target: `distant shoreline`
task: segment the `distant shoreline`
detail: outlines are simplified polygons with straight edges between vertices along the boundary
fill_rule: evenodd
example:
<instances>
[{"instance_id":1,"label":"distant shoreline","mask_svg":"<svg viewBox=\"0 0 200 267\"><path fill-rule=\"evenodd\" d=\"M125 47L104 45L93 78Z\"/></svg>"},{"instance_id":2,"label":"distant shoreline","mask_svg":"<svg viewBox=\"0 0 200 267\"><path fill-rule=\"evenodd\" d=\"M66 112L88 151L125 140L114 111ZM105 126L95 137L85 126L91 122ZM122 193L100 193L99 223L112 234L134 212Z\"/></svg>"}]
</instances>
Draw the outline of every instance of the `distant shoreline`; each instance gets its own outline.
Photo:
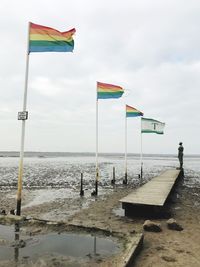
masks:
<instances>
[{"instance_id":1,"label":"distant shoreline","mask_svg":"<svg viewBox=\"0 0 200 267\"><path fill-rule=\"evenodd\" d=\"M27 151L25 152L24 153L24 157L95 157L95 152L48 152L31 151ZM144 152L143 157L150 158L154 157L169 158L177 158L177 155L175 154L151 154L145 153ZM0 157L19 157L19 151L0 151ZM124 153L107 153L101 152L103 153L99 153L99 157L124 157ZM186 155L183 157L188 158L199 158L200 156L200 154L192 154L190 155ZM128 153L127 156L130 157L140 157L140 154L138 153Z\"/></svg>"}]
</instances>

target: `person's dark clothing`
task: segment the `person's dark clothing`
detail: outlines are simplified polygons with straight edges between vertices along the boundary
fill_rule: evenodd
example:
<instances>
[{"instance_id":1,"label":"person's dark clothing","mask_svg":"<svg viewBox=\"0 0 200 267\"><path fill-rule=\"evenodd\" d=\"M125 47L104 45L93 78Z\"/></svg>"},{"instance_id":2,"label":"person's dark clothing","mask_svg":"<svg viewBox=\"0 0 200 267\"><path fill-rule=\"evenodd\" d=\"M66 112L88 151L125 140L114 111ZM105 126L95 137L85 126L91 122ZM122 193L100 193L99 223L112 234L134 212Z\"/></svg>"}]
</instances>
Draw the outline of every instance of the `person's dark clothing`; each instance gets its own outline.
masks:
<instances>
[{"instance_id":1,"label":"person's dark clothing","mask_svg":"<svg viewBox=\"0 0 200 267\"><path fill-rule=\"evenodd\" d=\"M182 145L183 144L179 145L178 150L178 157L180 164L180 169L182 169L183 165L183 153L184 149Z\"/></svg>"}]
</instances>

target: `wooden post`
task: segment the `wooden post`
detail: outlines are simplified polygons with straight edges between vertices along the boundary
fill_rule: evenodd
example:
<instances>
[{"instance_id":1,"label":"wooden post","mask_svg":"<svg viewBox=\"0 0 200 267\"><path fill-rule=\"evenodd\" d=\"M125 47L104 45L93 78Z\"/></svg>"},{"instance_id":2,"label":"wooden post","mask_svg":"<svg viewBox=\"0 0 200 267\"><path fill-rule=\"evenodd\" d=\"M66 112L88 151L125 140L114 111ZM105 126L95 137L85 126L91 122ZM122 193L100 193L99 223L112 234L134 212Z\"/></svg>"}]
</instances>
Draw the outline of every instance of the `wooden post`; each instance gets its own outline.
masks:
<instances>
[{"instance_id":1,"label":"wooden post","mask_svg":"<svg viewBox=\"0 0 200 267\"><path fill-rule=\"evenodd\" d=\"M91 196L98 196L98 186L99 174L97 169L96 174L95 186L95 190L93 192L92 190Z\"/></svg>"},{"instance_id":2,"label":"wooden post","mask_svg":"<svg viewBox=\"0 0 200 267\"><path fill-rule=\"evenodd\" d=\"M80 192L80 196L84 196L83 183L83 173L81 173L81 185Z\"/></svg>"},{"instance_id":3,"label":"wooden post","mask_svg":"<svg viewBox=\"0 0 200 267\"><path fill-rule=\"evenodd\" d=\"M123 181L123 185L124 183L126 186L127 182L127 172L125 172L125 176Z\"/></svg>"},{"instance_id":4,"label":"wooden post","mask_svg":"<svg viewBox=\"0 0 200 267\"><path fill-rule=\"evenodd\" d=\"M141 174L140 181L142 185L143 175L143 162L141 165L141 172L140 176Z\"/></svg>"},{"instance_id":5,"label":"wooden post","mask_svg":"<svg viewBox=\"0 0 200 267\"><path fill-rule=\"evenodd\" d=\"M115 167L113 167L113 179L111 180L111 184L115 184Z\"/></svg>"},{"instance_id":6,"label":"wooden post","mask_svg":"<svg viewBox=\"0 0 200 267\"><path fill-rule=\"evenodd\" d=\"M95 183L95 194L97 197L98 193L98 178Z\"/></svg>"}]
</instances>

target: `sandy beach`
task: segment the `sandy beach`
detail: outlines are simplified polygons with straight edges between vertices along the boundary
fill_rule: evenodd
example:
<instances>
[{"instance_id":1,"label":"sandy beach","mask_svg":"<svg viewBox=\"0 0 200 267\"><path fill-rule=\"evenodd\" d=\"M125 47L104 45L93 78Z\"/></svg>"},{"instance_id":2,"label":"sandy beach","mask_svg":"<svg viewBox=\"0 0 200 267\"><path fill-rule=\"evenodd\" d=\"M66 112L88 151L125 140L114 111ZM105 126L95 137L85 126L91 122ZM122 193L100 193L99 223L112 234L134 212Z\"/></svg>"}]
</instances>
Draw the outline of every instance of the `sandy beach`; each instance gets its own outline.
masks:
<instances>
[{"instance_id":1,"label":"sandy beach","mask_svg":"<svg viewBox=\"0 0 200 267\"><path fill-rule=\"evenodd\" d=\"M200 152L198 142L200 131L200 104L200 58L199 54L200 36L197 34L200 20L200 1L177 1L142 0L128 1L105 0L97 1L85 0L69 1L8 0L1 1L0 16L1 25L0 62L0 109L1 127L0 150L0 267L200 267ZM173 222L177 228L172 229L169 222Z\"/></svg>"},{"instance_id":2,"label":"sandy beach","mask_svg":"<svg viewBox=\"0 0 200 267\"><path fill-rule=\"evenodd\" d=\"M135 189L126 187L122 188L116 187L112 193L106 194L93 199L83 208L85 199L80 197L76 199L57 199L52 202L46 202L42 204L24 207L22 211L23 215L35 218L44 218L44 215L48 209L49 220L58 221L62 220L66 225L81 226L81 227L101 229L111 232L117 232L124 236L131 236L135 233L144 233L144 242L142 250L132 266L141 267L148 267L153 266L157 267L170 266L190 266L195 267L200 266L200 245L198 237L200 233L200 207L199 198L200 188L188 188L185 184L187 176L184 181L179 184L173 197L173 201L170 204L170 214L165 218L153 219L153 221L161 224L162 232L159 233L145 232L142 227L145 220L150 218L128 218L120 214L121 210L119 200L126 195ZM34 266L80 266L78 265L71 265L61 258L57 257L56 262L43 258L41 263L41 258ZM15 204L14 191L0 194L0 200L4 208L8 210ZM175 218L178 223L182 225L184 231L175 231L167 229L166 220L171 217ZM92 266L121 266L106 259L106 260L100 263L93 261ZM23 201L25 206L32 201L30 192L24 190ZM0 266L12 266L13 261L5 263L0 262ZM75 209L74 213L64 215L64 211ZM31 230L33 232L38 230L38 226L33 224ZM53 229L59 231L59 226L55 226ZM88 263L85 265L82 262L82 266L91 266ZM40 231L47 231L42 227ZM62 213L62 217L58 216ZM22 262L20 266L24 266Z\"/></svg>"}]
</instances>

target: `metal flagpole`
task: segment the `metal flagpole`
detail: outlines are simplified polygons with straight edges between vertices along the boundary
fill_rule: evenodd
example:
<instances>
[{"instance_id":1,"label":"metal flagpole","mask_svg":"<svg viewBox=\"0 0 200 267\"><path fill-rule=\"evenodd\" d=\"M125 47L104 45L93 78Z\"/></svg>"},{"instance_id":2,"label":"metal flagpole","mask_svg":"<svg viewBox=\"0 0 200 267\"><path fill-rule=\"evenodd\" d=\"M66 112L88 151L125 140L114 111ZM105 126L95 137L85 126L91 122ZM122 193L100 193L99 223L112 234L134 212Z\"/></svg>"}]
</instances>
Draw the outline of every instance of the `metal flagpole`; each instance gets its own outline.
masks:
<instances>
[{"instance_id":1,"label":"metal flagpole","mask_svg":"<svg viewBox=\"0 0 200 267\"><path fill-rule=\"evenodd\" d=\"M140 175L141 181L142 183L143 173L143 154L142 139L142 117L141 119L141 152L140 156L141 166L141 174Z\"/></svg>"},{"instance_id":2,"label":"metal flagpole","mask_svg":"<svg viewBox=\"0 0 200 267\"><path fill-rule=\"evenodd\" d=\"M16 214L20 216L21 212L21 204L22 186L23 168L24 149L25 130L25 122L28 117L28 112L26 111L27 99L27 95L28 79L29 61L29 38L30 28L30 24L29 22L28 29L28 35L27 48L26 63L25 80L25 84L23 102L23 111L18 113L18 119L21 120L22 120L21 139L20 158L19 164L18 181L17 201L17 207Z\"/></svg>"},{"instance_id":3,"label":"metal flagpole","mask_svg":"<svg viewBox=\"0 0 200 267\"><path fill-rule=\"evenodd\" d=\"M95 189L95 195L98 195L98 186L99 174L98 159L98 93L97 91L96 107L96 174Z\"/></svg>"},{"instance_id":4,"label":"metal flagpole","mask_svg":"<svg viewBox=\"0 0 200 267\"><path fill-rule=\"evenodd\" d=\"M127 184L127 124L126 109L126 105L125 107L125 177L123 183L123 184Z\"/></svg>"}]
</instances>

